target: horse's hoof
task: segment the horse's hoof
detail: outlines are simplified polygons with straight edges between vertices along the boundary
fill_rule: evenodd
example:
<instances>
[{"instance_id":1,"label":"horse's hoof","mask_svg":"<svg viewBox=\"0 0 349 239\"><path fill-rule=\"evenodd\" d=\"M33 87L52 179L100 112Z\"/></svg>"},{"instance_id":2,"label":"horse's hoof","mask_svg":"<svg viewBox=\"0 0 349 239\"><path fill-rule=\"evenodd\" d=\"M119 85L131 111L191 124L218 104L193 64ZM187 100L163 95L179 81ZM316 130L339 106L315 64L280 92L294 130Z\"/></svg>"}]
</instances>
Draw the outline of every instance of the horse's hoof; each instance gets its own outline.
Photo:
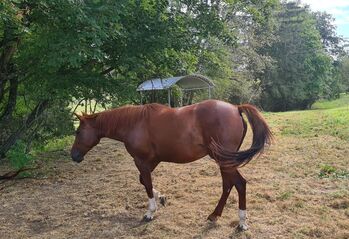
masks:
<instances>
[{"instance_id":1,"label":"horse's hoof","mask_svg":"<svg viewBox=\"0 0 349 239\"><path fill-rule=\"evenodd\" d=\"M237 230L240 231L245 231L249 229L247 228L249 228L247 224L240 224L237 226Z\"/></svg>"},{"instance_id":2,"label":"horse's hoof","mask_svg":"<svg viewBox=\"0 0 349 239\"><path fill-rule=\"evenodd\" d=\"M212 222L216 222L218 220L218 216L213 214L212 214L208 216L207 220L211 221Z\"/></svg>"},{"instance_id":3,"label":"horse's hoof","mask_svg":"<svg viewBox=\"0 0 349 239\"><path fill-rule=\"evenodd\" d=\"M153 219L152 215L151 217L147 215L144 215L143 220L145 222L149 222L153 220Z\"/></svg>"},{"instance_id":4,"label":"horse's hoof","mask_svg":"<svg viewBox=\"0 0 349 239\"><path fill-rule=\"evenodd\" d=\"M160 196L159 199L159 201L162 206L166 206L167 200L166 196Z\"/></svg>"}]
</instances>

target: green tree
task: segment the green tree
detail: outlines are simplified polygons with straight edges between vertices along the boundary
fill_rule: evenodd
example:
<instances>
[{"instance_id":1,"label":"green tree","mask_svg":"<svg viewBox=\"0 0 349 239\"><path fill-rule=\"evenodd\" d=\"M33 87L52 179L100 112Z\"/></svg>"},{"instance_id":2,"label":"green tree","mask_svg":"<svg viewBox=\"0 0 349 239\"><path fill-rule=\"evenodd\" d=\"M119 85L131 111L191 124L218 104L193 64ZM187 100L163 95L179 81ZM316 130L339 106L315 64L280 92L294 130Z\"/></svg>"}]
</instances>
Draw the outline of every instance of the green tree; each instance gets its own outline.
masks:
<instances>
[{"instance_id":1,"label":"green tree","mask_svg":"<svg viewBox=\"0 0 349 239\"><path fill-rule=\"evenodd\" d=\"M232 63L233 74L230 88L229 89L229 101L235 103L250 103L259 104L261 92L262 92L260 75L275 62L269 55L264 54L263 48L270 45L276 41L275 31L277 26L274 14L280 7L277 1L264 1L266 2L259 1L250 4L250 8L257 8L260 14L259 17L264 17L258 21L254 21L254 16L249 14L241 14L239 9L231 21L232 26L237 29L238 42L237 47L232 50Z\"/></svg>"},{"instance_id":2,"label":"green tree","mask_svg":"<svg viewBox=\"0 0 349 239\"><path fill-rule=\"evenodd\" d=\"M275 19L272 14L278 7L278 1L274 0L264 0L262 1L235 1L234 4L227 6L221 8L220 12L224 12L224 18L227 23L227 27L231 30L235 39L234 45L224 45L221 38L209 38L205 49L199 57L199 68L201 73L208 76L213 79L216 85L214 89L214 98L231 102L236 104L249 102L257 103L261 92L259 74L273 61L270 57L261 53L260 49L266 45L269 45L274 39L273 31L275 27Z\"/></svg>"},{"instance_id":3,"label":"green tree","mask_svg":"<svg viewBox=\"0 0 349 239\"><path fill-rule=\"evenodd\" d=\"M349 55L348 53L341 55L338 61L338 65L337 67L338 71L338 75L339 81L341 85L341 91L344 92L349 92Z\"/></svg>"},{"instance_id":4,"label":"green tree","mask_svg":"<svg viewBox=\"0 0 349 239\"><path fill-rule=\"evenodd\" d=\"M103 62L107 55L102 50L103 42L117 33L117 14L120 10L121 2L116 3L110 1L103 5L98 1L69 1L57 0L55 1L3 1L0 6L5 10L1 12L1 57L2 61L1 68L0 129L7 129L1 131L1 138L0 154L4 154L14 143L17 139L23 136L40 122L40 118L47 108L54 107L61 101L69 102L72 96L78 97L92 95L96 98L103 98L104 92L109 92L116 87L104 75L104 67Z\"/></svg>"},{"instance_id":5,"label":"green tree","mask_svg":"<svg viewBox=\"0 0 349 239\"><path fill-rule=\"evenodd\" d=\"M313 14L316 20L316 27L320 34L322 43L326 51L333 56L337 56L342 53L343 53L343 39L337 35L335 22L334 24L335 19L332 15L325 12L314 12Z\"/></svg>"},{"instance_id":6,"label":"green tree","mask_svg":"<svg viewBox=\"0 0 349 239\"><path fill-rule=\"evenodd\" d=\"M1 138L0 154L4 154L18 138L26 137L41 124L45 126L51 125L43 117L55 120L50 112L57 112L57 108L65 109L60 113L67 114L66 107L72 100L95 100L101 103L116 102L115 105L127 103L137 103L139 99L135 90L137 85L145 79L198 72L213 75L220 72L218 79L224 79L231 74L229 67L229 53L237 44L236 29L230 27L229 18L237 13L236 8L250 16L251 21L264 21L263 8L268 9L273 1L265 0L258 4L253 1L209 1L121 0L117 1L107 0L51 0L3 0L0 4L0 60L0 118ZM41 135L56 135L56 131L48 130Z\"/></svg>"},{"instance_id":7,"label":"green tree","mask_svg":"<svg viewBox=\"0 0 349 239\"><path fill-rule=\"evenodd\" d=\"M305 109L310 107L322 94L331 81L330 81L332 70L331 58L326 53L321 41L321 36L316 27L316 21L308 8L300 6L297 2L287 2L282 4L283 8L277 15L280 24L277 33L278 40L269 47L266 47L264 52L273 58L276 62L273 66L269 67L262 76L262 85L263 89L262 104L265 109L275 111L283 111L295 109Z\"/></svg>"}]
</instances>

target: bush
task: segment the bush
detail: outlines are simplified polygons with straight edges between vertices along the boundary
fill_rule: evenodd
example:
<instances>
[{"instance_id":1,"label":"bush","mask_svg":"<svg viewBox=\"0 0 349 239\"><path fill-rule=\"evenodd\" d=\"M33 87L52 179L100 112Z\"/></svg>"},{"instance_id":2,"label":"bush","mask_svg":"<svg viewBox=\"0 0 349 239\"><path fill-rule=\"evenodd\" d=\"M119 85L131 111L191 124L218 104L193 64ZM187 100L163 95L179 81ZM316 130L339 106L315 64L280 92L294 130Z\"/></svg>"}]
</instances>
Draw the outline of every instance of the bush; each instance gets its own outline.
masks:
<instances>
[{"instance_id":1,"label":"bush","mask_svg":"<svg viewBox=\"0 0 349 239\"><path fill-rule=\"evenodd\" d=\"M46 145L44 145L41 149L40 147L40 151L44 152L48 152L57 151L63 150L70 146L71 146L74 141L74 137L72 136L64 136L66 137L52 139L47 141Z\"/></svg>"},{"instance_id":2,"label":"bush","mask_svg":"<svg viewBox=\"0 0 349 239\"><path fill-rule=\"evenodd\" d=\"M26 151L26 145L23 141L19 140L20 141L17 141L15 145L7 152L6 157L8 160L11 167L12 168L15 170L17 170L33 165L34 161L34 157L28 153Z\"/></svg>"}]
</instances>

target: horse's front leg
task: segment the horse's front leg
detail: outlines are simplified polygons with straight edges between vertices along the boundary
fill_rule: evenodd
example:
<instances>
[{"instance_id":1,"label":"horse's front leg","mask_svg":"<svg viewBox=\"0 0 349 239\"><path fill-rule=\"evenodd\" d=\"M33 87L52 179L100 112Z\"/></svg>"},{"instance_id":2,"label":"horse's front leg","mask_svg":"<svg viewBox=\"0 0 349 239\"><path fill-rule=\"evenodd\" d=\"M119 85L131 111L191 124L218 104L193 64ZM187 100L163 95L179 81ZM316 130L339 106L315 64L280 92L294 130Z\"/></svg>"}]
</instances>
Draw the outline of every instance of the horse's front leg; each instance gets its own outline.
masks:
<instances>
[{"instance_id":1,"label":"horse's front leg","mask_svg":"<svg viewBox=\"0 0 349 239\"><path fill-rule=\"evenodd\" d=\"M153 189L152 185L151 174L150 172L142 171L140 172L140 176L142 179L142 181L147 193L149 201L147 213L144 215L144 220L146 221L150 221L152 220L157 209L156 200Z\"/></svg>"},{"instance_id":2,"label":"horse's front leg","mask_svg":"<svg viewBox=\"0 0 349 239\"><path fill-rule=\"evenodd\" d=\"M140 173L140 181L144 186L146 190L148 197L149 200L148 209L145 215L144 216L144 220L146 221L150 221L152 220L157 209L155 194L159 193L155 190L153 190L151 175L151 172L154 170L158 163L139 160L140 159L135 159L135 163Z\"/></svg>"},{"instance_id":3,"label":"horse's front leg","mask_svg":"<svg viewBox=\"0 0 349 239\"><path fill-rule=\"evenodd\" d=\"M162 194L154 188L153 189L153 194L156 200L156 202L161 202L159 203L163 206L165 206L167 202L167 198L166 196Z\"/></svg>"}]
</instances>

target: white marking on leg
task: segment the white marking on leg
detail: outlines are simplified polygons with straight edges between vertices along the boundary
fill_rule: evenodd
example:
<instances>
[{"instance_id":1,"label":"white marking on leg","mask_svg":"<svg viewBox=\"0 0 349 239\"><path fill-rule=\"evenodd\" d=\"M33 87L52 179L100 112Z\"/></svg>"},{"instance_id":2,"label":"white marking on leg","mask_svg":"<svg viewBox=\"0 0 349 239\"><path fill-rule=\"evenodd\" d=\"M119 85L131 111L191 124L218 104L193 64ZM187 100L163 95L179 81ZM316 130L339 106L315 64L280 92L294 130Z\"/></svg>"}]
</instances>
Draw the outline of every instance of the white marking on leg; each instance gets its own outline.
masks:
<instances>
[{"instance_id":1,"label":"white marking on leg","mask_svg":"<svg viewBox=\"0 0 349 239\"><path fill-rule=\"evenodd\" d=\"M239 209L239 226L242 230L246 230L248 229L248 225L246 223L247 214L246 210L243 210Z\"/></svg>"},{"instance_id":2,"label":"white marking on leg","mask_svg":"<svg viewBox=\"0 0 349 239\"><path fill-rule=\"evenodd\" d=\"M153 194L155 198L155 199L157 202L160 196L161 196L160 192L153 188Z\"/></svg>"},{"instance_id":3,"label":"white marking on leg","mask_svg":"<svg viewBox=\"0 0 349 239\"><path fill-rule=\"evenodd\" d=\"M150 212L155 212L157 209L156 201L154 197L150 199L149 200L149 205L148 210L152 211Z\"/></svg>"},{"instance_id":4,"label":"white marking on leg","mask_svg":"<svg viewBox=\"0 0 349 239\"><path fill-rule=\"evenodd\" d=\"M148 210L145 215L146 219L151 220L152 220L154 215L152 215L156 212L157 208L156 201L154 197L150 199L149 198Z\"/></svg>"},{"instance_id":5,"label":"white marking on leg","mask_svg":"<svg viewBox=\"0 0 349 239\"><path fill-rule=\"evenodd\" d=\"M166 205L166 200L167 202L166 196L160 193L160 192L153 188L153 194L155 198L156 202L157 202L164 206Z\"/></svg>"}]
</instances>

